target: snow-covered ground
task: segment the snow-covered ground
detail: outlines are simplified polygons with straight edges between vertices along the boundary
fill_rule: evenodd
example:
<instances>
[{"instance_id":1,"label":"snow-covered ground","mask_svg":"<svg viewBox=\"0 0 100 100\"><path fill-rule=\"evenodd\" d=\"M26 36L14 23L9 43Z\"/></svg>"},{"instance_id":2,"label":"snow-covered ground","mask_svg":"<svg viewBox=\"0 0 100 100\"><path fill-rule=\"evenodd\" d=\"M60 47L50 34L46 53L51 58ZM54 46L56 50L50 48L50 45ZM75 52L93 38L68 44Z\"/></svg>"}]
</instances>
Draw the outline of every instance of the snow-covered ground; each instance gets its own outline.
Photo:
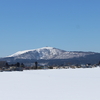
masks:
<instances>
[{"instance_id":1,"label":"snow-covered ground","mask_svg":"<svg viewBox=\"0 0 100 100\"><path fill-rule=\"evenodd\" d=\"M100 68L88 68L86 69L64 69L46 70L35 70L19 72L1 72L0 75L0 99L3 100L100 100Z\"/></svg>"}]
</instances>

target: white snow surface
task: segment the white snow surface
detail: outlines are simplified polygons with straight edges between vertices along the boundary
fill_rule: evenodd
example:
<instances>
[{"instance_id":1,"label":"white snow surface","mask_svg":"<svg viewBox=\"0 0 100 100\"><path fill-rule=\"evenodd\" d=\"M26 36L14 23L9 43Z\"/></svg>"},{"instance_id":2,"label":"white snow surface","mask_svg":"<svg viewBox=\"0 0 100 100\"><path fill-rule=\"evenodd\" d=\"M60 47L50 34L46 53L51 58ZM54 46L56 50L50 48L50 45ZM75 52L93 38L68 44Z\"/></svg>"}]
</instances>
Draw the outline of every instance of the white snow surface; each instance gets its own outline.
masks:
<instances>
[{"instance_id":1,"label":"white snow surface","mask_svg":"<svg viewBox=\"0 0 100 100\"><path fill-rule=\"evenodd\" d=\"M45 47L37 49L29 50L20 51L9 56L7 57L14 57L14 59L38 59L36 60L43 59L65 59L77 57L85 57L83 56L94 54L93 52L72 52L66 51L51 47Z\"/></svg>"},{"instance_id":2,"label":"white snow surface","mask_svg":"<svg viewBox=\"0 0 100 100\"><path fill-rule=\"evenodd\" d=\"M19 51L7 57L11 57L18 56L25 53L29 52L36 51L40 52L41 50L46 49L52 50L54 48L52 47L43 47L41 48L29 50Z\"/></svg>"},{"instance_id":3,"label":"white snow surface","mask_svg":"<svg viewBox=\"0 0 100 100\"><path fill-rule=\"evenodd\" d=\"M19 72L1 72L0 75L0 96L1 100L100 100L100 68L98 67L99 68L76 69L61 69L43 70L34 70Z\"/></svg>"}]
</instances>

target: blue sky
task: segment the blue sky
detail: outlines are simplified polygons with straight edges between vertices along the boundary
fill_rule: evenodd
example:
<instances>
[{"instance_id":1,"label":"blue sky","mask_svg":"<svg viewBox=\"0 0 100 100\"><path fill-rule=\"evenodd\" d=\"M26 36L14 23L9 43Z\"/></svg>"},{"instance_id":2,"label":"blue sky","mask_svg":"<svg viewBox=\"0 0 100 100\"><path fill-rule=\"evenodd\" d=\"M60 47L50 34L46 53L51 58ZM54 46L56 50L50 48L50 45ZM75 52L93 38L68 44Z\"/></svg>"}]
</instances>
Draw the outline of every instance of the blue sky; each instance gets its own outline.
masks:
<instances>
[{"instance_id":1,"label":"blue sky","mask_svg":"<svg viewBox=\"0 0 100 100\"><path fill-rule=\"evenodd\" d=\"M0 57L2 57L10 55L18 51L33 49L39 48L47 46L54 47L68 51L89 51L100 52L100 46L99 48L100 38L100 0L0 0L0 51Z\"/></svg>"}]
</instances>

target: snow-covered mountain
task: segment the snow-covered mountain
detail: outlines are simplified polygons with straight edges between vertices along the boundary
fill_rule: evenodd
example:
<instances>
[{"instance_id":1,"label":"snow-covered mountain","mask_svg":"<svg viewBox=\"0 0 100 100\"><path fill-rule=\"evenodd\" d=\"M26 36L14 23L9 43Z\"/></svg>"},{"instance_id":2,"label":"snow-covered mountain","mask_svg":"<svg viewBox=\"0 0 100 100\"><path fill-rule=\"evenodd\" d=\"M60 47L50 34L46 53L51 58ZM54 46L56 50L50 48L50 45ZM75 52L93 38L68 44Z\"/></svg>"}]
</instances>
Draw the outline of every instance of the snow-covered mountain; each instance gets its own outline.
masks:
<instances>
[{"instance_id":1,"label":"snow-covered mountain","mask_svg":"<svg viewBox=\"0 0 100 100\"><path fill-rule=\"evenodd\" d=\"M74 52L71 51L67 52L69 51L61 50L56 48L50 47L44 47L42 48L30 50L20 51L13 54L7 57L14 57L14 59L37 59L38 60L43 59L47 60L52 59L64 59L75 58L84 57L88 55L92 55L95 53L93 52L80 52L72 51Z\"/></svg>"}]
</instances>

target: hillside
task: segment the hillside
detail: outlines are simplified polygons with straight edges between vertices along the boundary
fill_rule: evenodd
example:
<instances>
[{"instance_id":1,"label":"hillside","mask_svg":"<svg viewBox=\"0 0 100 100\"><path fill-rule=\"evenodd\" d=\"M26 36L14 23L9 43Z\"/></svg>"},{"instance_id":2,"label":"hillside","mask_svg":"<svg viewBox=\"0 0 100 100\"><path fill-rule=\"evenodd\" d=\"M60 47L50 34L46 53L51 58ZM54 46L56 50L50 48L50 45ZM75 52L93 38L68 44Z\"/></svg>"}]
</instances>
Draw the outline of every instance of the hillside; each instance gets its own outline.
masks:
<instances>
[{"instance_id":1,"label":"hillside","mask_svg":"<svg viewBox=\"0 0 100 100\"><path fill-rule=\"evenodd\" d=\"M99 62L100 60L100 53L91 52L75 51L67 51L52 47L44 47L42 48L30 50L19 51L11 55L0 59L2 61L6 61L10 63L22 62L29 65L30 64L35 63L33 62L38 61L40 63L48 65L54 65L54 64L58 65L71 63L72 64L80 64L85 63L83 64L90 63L95 64Z\"/></svg>"},{"instance_id":2,"label":"hillside","mask_svg":"<svg viewBox=\"0 0 100 100\"><path fill-rule=\"evenodd\" d=\"M95 53L93 52L78 52L72 51L74 52L68 51L67 51L55 48L51 47L44 47L42 48L30 50L21 51L17 52L16 53L9 56L7 57L14 57L14 59L37 59L38 60L43 59L47 60L52 59L67 59L77 57L75 58L82 57L83 57L87 55L92 55Z\"/></svg>"}]
</instances>

